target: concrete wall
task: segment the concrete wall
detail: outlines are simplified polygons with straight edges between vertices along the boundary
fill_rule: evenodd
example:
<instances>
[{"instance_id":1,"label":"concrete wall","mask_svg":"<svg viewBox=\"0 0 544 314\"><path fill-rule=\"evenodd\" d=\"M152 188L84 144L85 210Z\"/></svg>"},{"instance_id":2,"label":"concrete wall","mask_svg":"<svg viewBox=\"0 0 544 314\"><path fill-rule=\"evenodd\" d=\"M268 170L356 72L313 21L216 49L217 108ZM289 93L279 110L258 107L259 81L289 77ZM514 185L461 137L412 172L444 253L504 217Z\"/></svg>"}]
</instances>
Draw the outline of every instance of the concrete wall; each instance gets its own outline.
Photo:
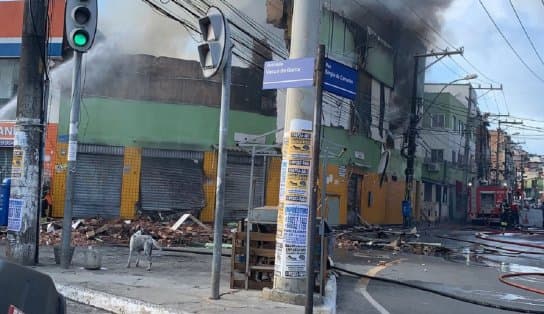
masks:
<instances>
[{"instance_id":1,"label":"concrete wall","mask_svg":"<svg viewBox=\"0 0 544 314\"><path fill-rule=\"evenodd\" d=\"M88 98L83 101L81 113L80 132L80 142L104 145L172 149L183 149L207 151L214 145L218 145L218 134L219 108L203 106L186 105L100 98ZM241 111L230 110L228 145L234 145L234 133L261 134L275 129L275 118ZM61 108L59 131L59 138L62 143L67 141L69 109L65 103Z\"/></svg>"}]
</instances>

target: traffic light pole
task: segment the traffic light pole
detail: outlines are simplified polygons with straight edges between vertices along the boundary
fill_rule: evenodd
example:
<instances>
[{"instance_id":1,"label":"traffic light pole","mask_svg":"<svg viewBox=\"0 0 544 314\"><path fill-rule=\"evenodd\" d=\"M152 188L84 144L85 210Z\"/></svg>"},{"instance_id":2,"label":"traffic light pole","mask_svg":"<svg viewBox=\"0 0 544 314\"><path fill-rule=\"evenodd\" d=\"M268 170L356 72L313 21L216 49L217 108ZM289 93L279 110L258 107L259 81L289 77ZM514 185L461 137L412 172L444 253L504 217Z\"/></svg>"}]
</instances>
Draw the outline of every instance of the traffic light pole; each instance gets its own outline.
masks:
<instances>
[{"instance_id":1,"label":"traffic light pole","mask_svg":"<svg viewBox=\"0 0 544 314\"><path fill-rule=\"evenodd\" d=\"M226 62L223 69L220 117L219 133L218 164L216 184L216 197L214 227L214 241L212 265L212 290L211 299L217 300L220 296L219 293L220 283L221 263L223 224L224 209L225 181L227 157L228 120L230 107L231 83L231 69L232 47L229 40L227 40Z\"/></svg>"},{"instance_id":2,"label":"traffic light pole","mask_svg":"<svg viewBox=\"0 0 544 314\"><path fill-rule=\"evenodd\" d=\"M74 68L72 82L72 89L70 118L69 131L68 158L66 178L66 186L63 222L61 252L61 266L64 268L69 268L71 261L71 234L73 210L73 191L74 177L76 172L77 164L78 129L80 112L81 90L81 75L82 53L74 50Z\"/></svg>"},{"instance_id":3,"label":"traffic light pole","mask_svg":"<svg viewBox=\"0 0 544 314\"><path fill-rule=\"evenodd\" d=\"M19 87L18 91L15 134L13 153L13 163L11 177L12 181L10 196L8 227L6 256L15 262L26 265L34 265L38 247L39 228L40 172L39 155L41 151L40 145L43 132L42 120L44 95L44 75L46 67L44 57L44 50L47 46L46 35L46 0L36 0L32 1L26 0L24 4L24 15L20 62Z\"/></svg>"}]
</instances>

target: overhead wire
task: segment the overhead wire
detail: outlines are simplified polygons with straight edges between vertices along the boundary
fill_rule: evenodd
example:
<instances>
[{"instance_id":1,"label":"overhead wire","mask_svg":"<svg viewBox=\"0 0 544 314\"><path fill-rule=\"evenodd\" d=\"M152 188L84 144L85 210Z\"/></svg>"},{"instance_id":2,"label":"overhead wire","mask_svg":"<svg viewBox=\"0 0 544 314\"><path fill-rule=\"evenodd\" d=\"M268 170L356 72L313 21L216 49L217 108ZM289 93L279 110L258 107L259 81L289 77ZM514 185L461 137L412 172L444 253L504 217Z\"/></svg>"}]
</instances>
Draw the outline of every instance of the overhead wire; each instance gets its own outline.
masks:
<instances>
[{"instance_id":1,"label":"overhead wire","mask_svg":"<svg viewBox=\"0 0 544 314\"><path fill-rule=\"evenodd\" d=\"M521 27L523 31L533 50L541 63L544 65L544 61L541 56L536 47L532 39L522 21L518 13L517 9L516 9L512 0L509 0L509 2Z\"/></svg>"},{"instance_id":2,"label":"overhead wire","mask_svg":"<svg viewBox=\"0 0 544 314\"><path fill-rule=\"evenodd\" d=\"M544 83L544 79L535 72L527 63L521 56L519 53L508 39L496 22L487 8L482 1L483 0L478 0L481 6L496 29L508 46L512 51L518 59L533 76L543 83Z\"/></svg>"}]
</instances>

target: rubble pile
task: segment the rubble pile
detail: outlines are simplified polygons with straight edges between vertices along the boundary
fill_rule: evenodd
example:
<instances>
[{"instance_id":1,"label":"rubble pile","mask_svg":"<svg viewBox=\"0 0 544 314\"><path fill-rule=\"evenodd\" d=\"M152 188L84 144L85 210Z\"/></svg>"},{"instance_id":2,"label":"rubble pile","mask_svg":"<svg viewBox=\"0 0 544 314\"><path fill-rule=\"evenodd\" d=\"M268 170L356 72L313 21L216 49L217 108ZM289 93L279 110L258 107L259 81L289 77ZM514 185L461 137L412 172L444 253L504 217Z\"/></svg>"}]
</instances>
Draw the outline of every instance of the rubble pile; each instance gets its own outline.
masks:
<instances>
[{"instance_id":1,"label":"rubble pile","mask_svg":"<svg viewBox=\"0 0 544 314\"><path fill-rule=\"evenodd\" d=\"M209 227L203 224L194 223L190 221L175 228L172 228L176 221L158 221L154 220L149 217L140 217L134 220L124 220L120 219L108 220L99 218L87 219L81 219L73 222L72 227L72 243L76 246L81 246L105 244L116 245L128 245L131 235L141 229L143 234L149 234L158 241L161 246L167 247L193 245L203 245L209 242L213 242L213 230ZM62 225L62 220L47 222L41 224L40 245L55 245L61 243ZM226 227L223 238L225 242L231 242L231 237L230 230Z\"/></svg>"},{"instance_id":2,"label":"rubble pile","mask_svg":"<svg viewBox=\"0 0 544 314\"><path fill-rule=\"evenodd\" d=\"M440 243L434 243L418 242L419 235L416 228L409 229L389 228L375 226L366 224L366 225L350 227L343 230L338 230L336 236L336 247L350 250L357 250L363 248L369 248L385 250L390 250L396 252L402 251L420 255L434 255L443 253L445 249Z\"/></svg>"}]
</instances>

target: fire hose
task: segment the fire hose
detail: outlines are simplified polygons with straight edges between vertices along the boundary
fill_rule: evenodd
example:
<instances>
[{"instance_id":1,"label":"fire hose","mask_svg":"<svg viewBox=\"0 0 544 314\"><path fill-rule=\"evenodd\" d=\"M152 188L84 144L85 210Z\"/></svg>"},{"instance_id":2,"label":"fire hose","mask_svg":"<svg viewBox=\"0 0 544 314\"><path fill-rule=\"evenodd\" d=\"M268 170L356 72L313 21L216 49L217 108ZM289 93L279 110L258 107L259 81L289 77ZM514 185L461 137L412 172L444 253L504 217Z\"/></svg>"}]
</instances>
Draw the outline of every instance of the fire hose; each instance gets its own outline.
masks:
<instances>
[{"instance_id":1,"label":"fire hose","mask_svg":"<svg viewBox=\"0 0 544 314\"><path fill-rule=\"evenodd\" d=\"M437 290L430 288L406 282L391 279L383 277L371 276L364 274L359 273L345 269L335 266L331 268L360 278L365 278L373 280L380 281L403 286L431 293L456 300L481 306L491 308L514 312L525 313L544 314L544 311L538 310L532 310L515 307L508 306L496 304L484 301L476 300L446 292Z\"/></svg>"},{"instance_id":2,"label":"fire hose","mask_svg":"<svg viewBox=\"0 0 544 314\"><path fill-rule=\"evenodd\" d=\"M462 239L446 236L435 236L438 238L451 240L455 241L468 243L480 245L485 247L489 247L495 249L510 252L507 254L526 254L543 255L544 253L544 252L540 252L526 251L507 248L503 248L503 247L486 244L481 242Z\"/></svg>"},{"instance_id":3,"label":"fire hose","mask_svg":"<svg viewBox=\"0 0 544 314\"><path fill-rule=\"evenodd\" d=\"M504 274L499 277L499 279L502 283L518 288L540 294L544 295L544 290L527 286L517 283L516 283L506 280L506 278L518 277L527 276L544 276L544 273L536 273L532 272L534 273L512 273Z\"/></svg>"},{"instance_id":4,"label":"fire hose","mask_svg":"<svg viewBox=\"0 0 544 314\"><path fill-rule=\"evenodd\" d=\"M511 241L499 239L488 237L488 235L495 235L502 234L502 232L479 232L474 235L478 238L483 240L496 242L514 245L518 246L529 247L544 250L544 245L522 242Z\"/></svg>"}]
</instances>

